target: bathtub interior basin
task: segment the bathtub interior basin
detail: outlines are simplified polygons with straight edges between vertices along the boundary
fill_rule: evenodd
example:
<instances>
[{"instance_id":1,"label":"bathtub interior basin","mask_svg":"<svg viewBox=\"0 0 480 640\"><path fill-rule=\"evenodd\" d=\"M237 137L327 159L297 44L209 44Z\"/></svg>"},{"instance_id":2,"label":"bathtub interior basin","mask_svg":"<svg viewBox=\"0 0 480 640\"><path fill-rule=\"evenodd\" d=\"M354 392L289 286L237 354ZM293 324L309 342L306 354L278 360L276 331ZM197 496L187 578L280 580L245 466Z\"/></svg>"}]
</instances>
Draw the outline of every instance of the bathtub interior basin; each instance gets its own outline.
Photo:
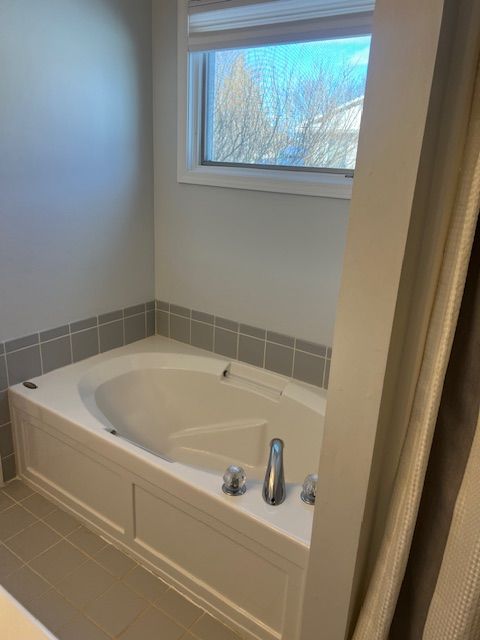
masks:
<instances>
[{"instance_id":1,"label":"bathtub interior basin","mask_svg":"<svg viewBox=\"0 0 480 640\"><path fill-rule=\"evenodd\" d=\"M80 383L81 395L88 407L105 426L119 436L165 459L220 474L232 463L244 466L250 480L263 480L269 445L272 438L281 438L284 442L285 475L287 483L301 483L307 474L317 470L323 430L324 401L322 395L287 379L246 365L193 355L171 358L158 356L154 359L116 358L114 370L102 365L89 371Z\"/></svg>"}]
</instances>

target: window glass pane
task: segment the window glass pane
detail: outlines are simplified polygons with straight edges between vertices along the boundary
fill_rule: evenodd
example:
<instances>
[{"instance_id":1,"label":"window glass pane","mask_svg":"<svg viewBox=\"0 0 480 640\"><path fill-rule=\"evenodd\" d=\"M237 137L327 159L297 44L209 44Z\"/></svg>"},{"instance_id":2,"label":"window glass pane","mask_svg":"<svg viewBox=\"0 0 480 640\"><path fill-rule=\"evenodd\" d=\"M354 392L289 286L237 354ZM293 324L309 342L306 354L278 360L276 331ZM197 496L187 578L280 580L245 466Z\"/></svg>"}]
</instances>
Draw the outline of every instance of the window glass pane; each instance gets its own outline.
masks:
<instances>
[{"instance_id":1,"label":"window glass pane","mask_svg":"<svg viewBox=\"0 0 480 640\"><path fill-rule=\"evenodd\" d=\"M371 36L362 36L306 43L277 45L234 50L216 51L207 54L208 62L204 146L203 161L312 168L354 169L365 87Z\"/></svg>"}]
</instances>

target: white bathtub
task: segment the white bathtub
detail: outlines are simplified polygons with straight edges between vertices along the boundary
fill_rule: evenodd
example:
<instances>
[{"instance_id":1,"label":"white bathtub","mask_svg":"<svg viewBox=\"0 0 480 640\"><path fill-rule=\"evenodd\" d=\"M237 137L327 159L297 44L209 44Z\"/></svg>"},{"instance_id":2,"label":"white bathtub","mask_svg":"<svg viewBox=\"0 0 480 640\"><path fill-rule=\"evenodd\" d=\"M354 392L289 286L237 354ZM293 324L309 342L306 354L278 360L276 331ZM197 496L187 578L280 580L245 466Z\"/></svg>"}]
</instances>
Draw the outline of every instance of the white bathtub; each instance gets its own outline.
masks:
<instances>
[{"instance_id":1,"label":"white bathtub","mask_svg":"<svg viewBox=\"0 0 480 640\"><path fill-rule=\"evenodd\" d=\"M298 637L301 600L314 509L300 501L300 484L307 474L316 471L321 443L325 408L325 392L271 373L156 336L36 378L37 390L18 385L9 390L20 476L70 510L111 541L151 567L168 582L248 638L294 640ZM282 506L270 507L262 500L261 489L271 437L281 437L285 443L285 471L288 495ZM241 464L247 472L247 492L241 497L229 497L221 491L223 470L231 463Z\"/></svg>"}]
</instances>

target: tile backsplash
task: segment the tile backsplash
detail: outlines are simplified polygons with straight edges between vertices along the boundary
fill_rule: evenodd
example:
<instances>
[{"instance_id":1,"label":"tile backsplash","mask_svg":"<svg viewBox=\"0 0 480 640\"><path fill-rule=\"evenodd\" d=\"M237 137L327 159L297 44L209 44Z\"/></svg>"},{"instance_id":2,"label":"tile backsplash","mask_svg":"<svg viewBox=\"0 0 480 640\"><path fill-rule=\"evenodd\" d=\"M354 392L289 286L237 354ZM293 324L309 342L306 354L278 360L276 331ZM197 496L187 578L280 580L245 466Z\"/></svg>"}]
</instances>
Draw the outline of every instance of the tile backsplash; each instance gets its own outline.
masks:
<instances>
[{"instance_id":1,"label":"tile backsplash","mask_svg":"<svg viewBox=\"0 0 480 640\"><path fill-rule=\"evenodd\" d=\"M14 478L16 473L14 452L7 393L7 387L92 356L155 334L155 301L148 302L68 323L64 325L0 343L0 458L4 481Z\"/></svg>"},{"instance_id":2,"label":"tile backsplash","mask_svg":"<svg viewBox=\"0 0 480 640\"><path fill-rule=\"evenodd\" d=\"M263 328L256 327L163 301L156 300L156 331L160 334L227 357L249 363L327 389L330 372L331 352L330 347L279 333Z\"/></svg>"},{"instance_id":3,"label":"tile backsplash","mask_svg":"<svg viewBox=\"0 0 480 640\"><path fill-rule=\"evenodd\" d=\"M217 316L212 314L157 300L71 322L64 325L0 343L0 460L4 481L16 476L15 458L7 394L7 387L92 356L133 342L157 333L164 336L207 350L232 359L237 359L324 388L328 387L331 357L330 347Z\"/></svg>"}]
</instances>

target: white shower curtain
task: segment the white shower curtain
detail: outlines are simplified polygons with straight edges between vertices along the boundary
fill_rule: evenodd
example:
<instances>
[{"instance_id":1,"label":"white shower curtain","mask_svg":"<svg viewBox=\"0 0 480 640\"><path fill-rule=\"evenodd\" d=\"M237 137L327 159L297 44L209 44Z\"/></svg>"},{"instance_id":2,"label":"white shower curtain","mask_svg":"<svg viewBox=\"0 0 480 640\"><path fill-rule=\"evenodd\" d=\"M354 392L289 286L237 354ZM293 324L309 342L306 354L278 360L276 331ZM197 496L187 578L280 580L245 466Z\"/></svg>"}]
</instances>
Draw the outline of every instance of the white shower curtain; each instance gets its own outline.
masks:
<instances>
[{"instance_id":1,"label":"white shower curtain","mask_svg":"<svg viewBox=\"0 0 480 640\"><path fill-rule=\"evenodd\" d=\"M480 204L480 74L477 78L461 172L436 295L412 411L400 462L384 536L369 587L354 631L353 640L384 640L388 638L410 551L446 373L461 304ZM458 497L439 574L421 638L425 640L478 640L480 636L480 433L478 428Z\"/></svg>"}]
</instances>

